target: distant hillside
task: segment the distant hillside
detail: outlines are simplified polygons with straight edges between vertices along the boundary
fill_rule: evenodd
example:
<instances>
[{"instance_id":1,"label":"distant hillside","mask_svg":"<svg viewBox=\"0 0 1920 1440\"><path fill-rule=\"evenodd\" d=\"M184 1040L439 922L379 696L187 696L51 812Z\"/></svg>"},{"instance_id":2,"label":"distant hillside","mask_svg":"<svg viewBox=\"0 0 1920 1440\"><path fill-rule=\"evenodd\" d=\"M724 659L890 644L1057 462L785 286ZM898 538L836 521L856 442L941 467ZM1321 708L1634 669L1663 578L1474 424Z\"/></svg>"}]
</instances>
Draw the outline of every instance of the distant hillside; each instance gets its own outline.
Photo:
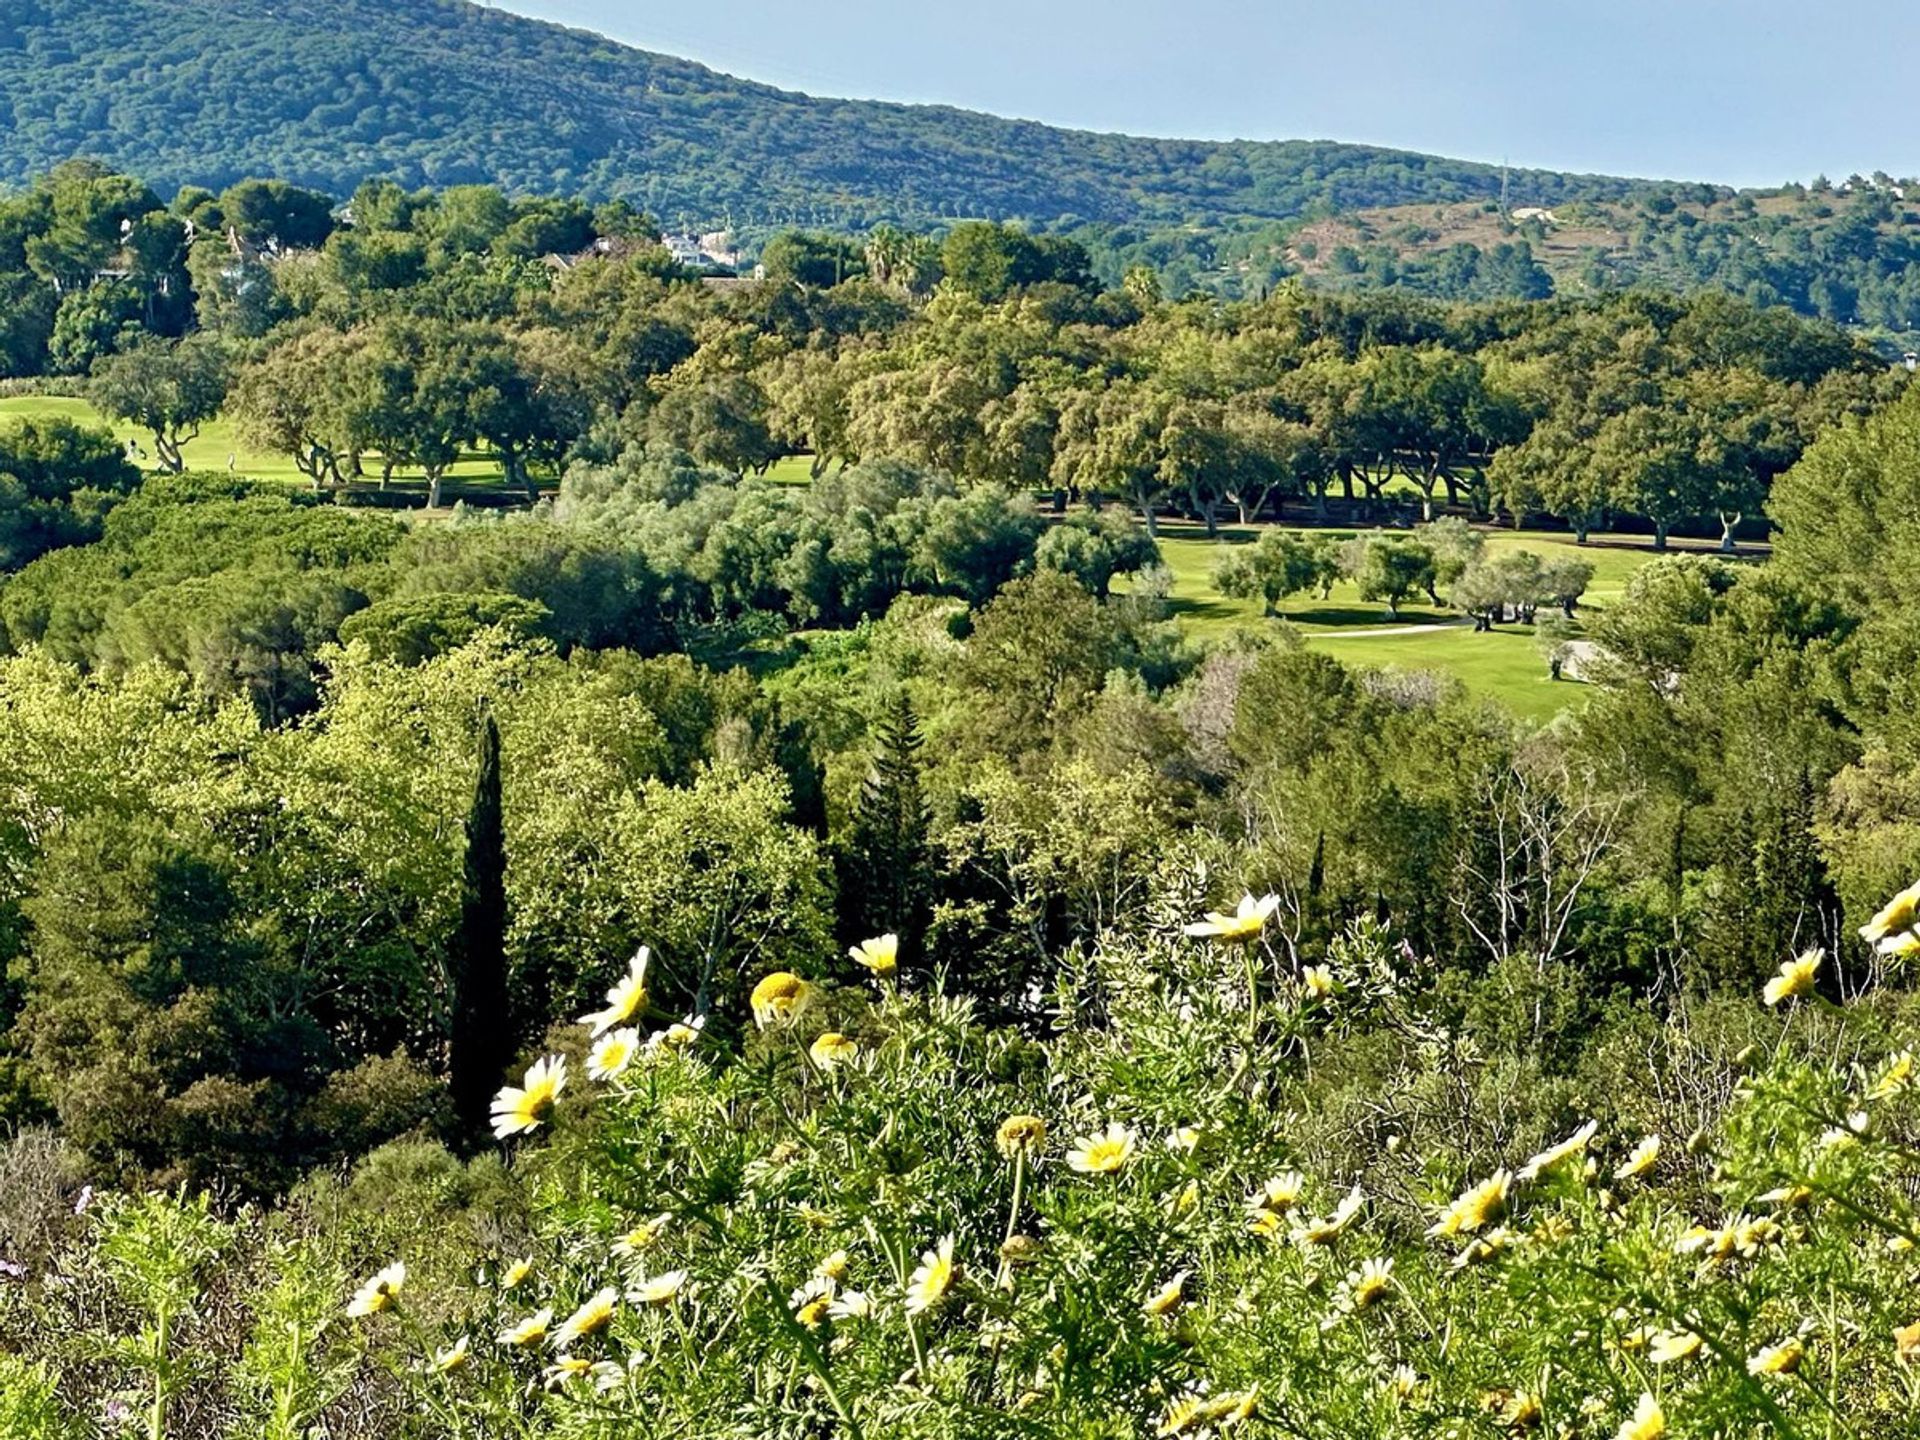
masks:
<instances>
[{"instance_id":1,"label":"distant hillside","mask_svg":"<svg viewBox=\"0 0 1920 1440\"><path fill-rule=\"evenodd\" d=\"M1920 182L1878 176L1734 195L1695 185L1649 187L1625 202L1570 202L1537 214L1522 207L1509 219L1485 204L1405 205L1318 219L1270 239L1264 263L1332 289L1395 287L1447 299L1470 298L1487 268L1487 256L1523 246L1559 295L1577 295L1640 286L1683 293L1719 289L1763 305L1786 305L1806 315L1898 334L1920 328Z\"/></svg>"},{"instance_id":2,"label":"distant hillside","mask_svg":"<svg viewBox=\"0 0 1920 1440\"><path fill-rule=\"evenodd\" d=\"M951 109L811 98L728 77L687 61L637 50L585 33L451 0L0 0L0 185L15 183L77 154L97 156L168 189L268 174L343 193L373 175L413 185L492 181L520 191L628 197L665 221L730 220L736 227L916 222L961 216L1172 224L1269 219L1390 205L1488 200L1501 191L1497 168L1404 152L1326 142L1207 143L1089 134ZM1515 205L1620 199L1633 188L1623 179L1516 170L1508 179Z\"/></svg>"}]
</instances>

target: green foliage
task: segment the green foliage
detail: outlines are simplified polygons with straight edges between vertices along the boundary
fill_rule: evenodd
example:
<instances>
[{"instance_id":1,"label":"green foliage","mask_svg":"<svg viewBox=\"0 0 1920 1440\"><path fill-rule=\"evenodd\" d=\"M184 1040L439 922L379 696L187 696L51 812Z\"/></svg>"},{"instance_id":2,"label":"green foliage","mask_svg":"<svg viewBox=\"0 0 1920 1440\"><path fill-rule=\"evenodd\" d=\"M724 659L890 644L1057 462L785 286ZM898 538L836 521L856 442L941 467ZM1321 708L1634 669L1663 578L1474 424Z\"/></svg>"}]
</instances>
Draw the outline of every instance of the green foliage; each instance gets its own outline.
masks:
<instances>
[{"instance_id":1,"label":"green foliage","mask_svg":"<svg viewBox=\"0 0 1920 1440\"><path fill-rule=\"evenodd\" d=\"M0 55L0 84L20 111L0 182L14 181L76 153L97 154L150 175L163 186L227 184L265 174L344 196L369 177L392 177L405 186L497 184L512 192L620 195L658 216L713 216L774 229L830 203L836 218L919 221L957 215L1186 220L1236 214L1291 218L1313 208L1494 196L1501 183L1496 167L1323 142L1194 144L1060 131L960 111L784 97L684 60L630 49L501 11L472 11L415 0L401 6L361 0L323 23L297 12L204 15L131 0L107 8L53 0L17 18ZM1622 196L1626 181L1515 170L1512 191L1546 205L1570 195ZM187 55L169 85L111 91L118 56ZM550 79L571 76L570 89L556 98Z\"/></svg>"},{"instance_id":2,"label":"green foliage","mask_svg":"<svg viewBox=\"0 0 1920 1440\"><path fill-rule=\"evenodd\" d=\"M335 1400L351 1386L356 1367L345 1342L338 1298L346 1280L337 1263L319 1243L297 1240L275 1244L270 1251L272 1286L258 1301L248 1342L235 1369L235 1379L256 1393L261 1440L305 1440Z\"/></svg>"},{"instance_id":3,"label":"green foliage","mask_svg":"<svg viewBox=\"0 0 1920 1440\"><path fill-rule=\"evenodd\" d=\"M1106 511L1093 515L1072 515L1064 522L1050 526L1041 535L1033 557L1038 567L1061 571L1073 577L1084 590L1105 598L1116 576L1133 575L1160 564L1160 552L1153 540L1119 513Z\"/></svg>"},{"instance_id":4,"label":"green foliage","mask_svg":"<svg viewBox=\"0 0 1920 1440\"><path fill-rule=\"evenodd\" d=\"M861 783L845 838L834 856L838 885L838 934L849 946L888 932L897 935L909 960L920 954L924 932L930 920L935 878L931 843L932 819L921 778L923 740L908 696L902 691L874 730L872 765Z\"/></svg>"},{"instance_id":5,"label":"green foliage","mask_svg":"<svg viewBox=\"0 0 1920 1440\"><path fill-rule=\"evenodd\" d=\"M1215 571L1215 583L1222 593L1237 598L1262 598L1268 615L1274 614L1277 603L1290 595L1321 586L1332 578L1332 556L1329 547L1279 531L1268 531L1254 545L1229 551Z\"/></svg>"},{"instance_id":6,"label":"green foliage","mask_svg":"<svg viewBox=\"0 0 1920 1440\"><path fill-rule=\"evenodd\" d=\"M339 639L346 644L362 643L373 658L408 665L420 663L464 646L483 630L498 627L517 638L526 640L549 632L550 611L540 602L501 592L477 591L412 595L385 600L347 617L339 626Z\"/></svg>"},{"instance_id":7,"label":"green foliage","mask_svg":"<svg viewBox=\"0 0 1920 1440\"><path fill-rule=\"evenodd\" d=\"M102 1270L144 1322L140 1332L117 1346L124 1362L151 1387L145 1429L148 1440L166 1440L170 1409L204 1359L180 1344L176 1330L191 1320L202 1291L203 1276L230 1240L228 1228L211 1215L206 1196L182 1204L160 1194L109 1202L100 1215L99 1251Z\"/></svg>"},{"instance_id":8,"label":"green foliage","mask_svg":"<svg viewBox=\"0 0 1920 1440\"><path fill-rule=\"evenodd\" d=\"M166 469L177 473L184 469L180 448L220 411L230 382L229 360L219 342L203 334L171 343L144 338L96 363L90 394L103 413L139 426L152 436L157 457Z\"/></svg>"},{"instance_id":9,"label":"green foliage","mask_svg":"<svg viewBox=\"0 0 1920 1440\"><path fill-rule=\"evenodd\" d=\"M112 435L55 418L23 420L0 432L0 569L16 570L49 550L99 540L107 511L138 485L140 476Z\"/></svg>"},{"instance_id":10,"label":"green foliage","mask_svg":"<svg viewBox=\"0 0 1920 1440\"><path fill-rule=\"evenodd\" d=\"M76 1440L83 1432L77 1419L59 1399L57 1377L44 1365L31 1364L14 1355L0 1355L0 1437L9 1440Z\"/></svg>"},{"instance_id":11,"label":"green foliage","mask_svg":"<svg viewBox=\"0 0 1920 1440\"><path fill-rule=\"evenodd\" d=\"M1388 619L1397 617L1399 605L1414 594L1432 587L1436 575L1434 551L1419 541L1379 533L1355 540L1343 548L1341 566L1357 586L1363 600L1385 600Z\"/></svg>"},{"instance_id":12,"label":"green foliage","mask_svg":"<svg viewBox=\"0 0 1920 1440\"><path fill-rule=\"evenodd\" d=\"M98 392L175 467L195 423L287 456L304 483L135 471L101 434L40 421L0 435L0 626L0 1119L0 1254L1 1420L48 1433L138 1400L152 1434L1187 1435L1224 1396L1255 1397L1213 1429L1331 1436L1509 1429L1531 1396L1554 1432L1612 1434L1653 1394L1679 1434L1901 1434L1909 1378L1885 1345L1912 1277L1875 1227L1913 1238L1910 1097L1885 1077L1911 1026L1904 919L1859 929L1920 870L1911 503L1920 439L1906 380L1841 330L1724 299L1649 295L1466 307L1289 285L1235 304L1095 282L1101 255L1018 224L782 241L772 284L707 285L679 273L635 208L528 199L482 183L366 182L341 226L322 195L268 182L179 197L79 164L0 204L0 270L85 303L0 324L0 345L92 347ZM1183 573L1222 555L1219 589L1326 624L1337 574L1392 612L1415 597L1495 625L1337 642L1368 658L1545 648L1580 701L1537 728L1424 669L1344 668L1323 639L1176 593L1163 554ZM1510 1182L1506 1228L1457 1246L1425 1233L1454 1194L1571 1132L1565 1167ZM472 1153L498 1082L547 1052L571 1078L510 1156ZM560 1318L608 1287L607 1326L527 1352L493 1338L545 1304ZM1714 536L1728 553L1657 559L1582 544L1601 525ZM648 995L602 1037L573 1028L643 944ZM1129 1126L1135 1153L1111 1172L1065 1161L1070 1136ZM950 1234L962 1278L905 1314L919 1258ZM1458 284L1538 289L1518 242L1495 269L1455 255ZM442 34L548 38L504 17L434 9ZM1011 1111L1046 1116L1054 1138L1013 1158L992 1136ZM1754 1375L1746 1358L1795 1334L1812 1351L1802 1374ZM1636 1329L1699 1333L1701 1354L1654 1366ZM1591 1178L1649 1132L1667 1141L1654 1171ZM896 934L900 972L869 978L845 947ZM1571 540L1502 538L1492 521L1560 516ZM1766 504L1781 528L1771 566L1742 553ZM349 1283L399 1260L397 1278L341 1316ZM365 514L423 489L436 514ZM1297 503L1321 528L1261 525Z\"/></svg>"}]
</instances>

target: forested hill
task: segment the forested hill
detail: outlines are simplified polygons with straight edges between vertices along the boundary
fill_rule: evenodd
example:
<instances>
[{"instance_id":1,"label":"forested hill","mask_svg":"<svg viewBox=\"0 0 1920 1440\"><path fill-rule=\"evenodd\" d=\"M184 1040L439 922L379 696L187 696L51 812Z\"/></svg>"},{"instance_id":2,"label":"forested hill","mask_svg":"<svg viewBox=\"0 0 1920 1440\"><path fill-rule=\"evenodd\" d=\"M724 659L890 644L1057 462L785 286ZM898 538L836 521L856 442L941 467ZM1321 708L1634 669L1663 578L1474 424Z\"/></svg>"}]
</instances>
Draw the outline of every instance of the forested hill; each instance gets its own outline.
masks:
<instances>
[{"instance_id":1,"label":"forested hill","mask_svg":"<svg viewBox=\"0 0 1920 1440\"><path fill-rule=\"evenodd\" d=\"M1089 134L951 109L811 98L728 77L688 61L628 48L597 36L452 0L0 0L0 185L15 184L76 154L99 157L167 188L268 174L344 194L372 175L421 186L491 181L519 191L628 197L668 223L726 220L738 226L970 217L1188 222L1240 217L1286 219L1310 210L1493 198L1501 188L1495 167L1333 142L1207 143ZM1621 179L1518 170L1509 179L1516 205L1618 197L1630 187Z\"/></svg>"}]
</instances>

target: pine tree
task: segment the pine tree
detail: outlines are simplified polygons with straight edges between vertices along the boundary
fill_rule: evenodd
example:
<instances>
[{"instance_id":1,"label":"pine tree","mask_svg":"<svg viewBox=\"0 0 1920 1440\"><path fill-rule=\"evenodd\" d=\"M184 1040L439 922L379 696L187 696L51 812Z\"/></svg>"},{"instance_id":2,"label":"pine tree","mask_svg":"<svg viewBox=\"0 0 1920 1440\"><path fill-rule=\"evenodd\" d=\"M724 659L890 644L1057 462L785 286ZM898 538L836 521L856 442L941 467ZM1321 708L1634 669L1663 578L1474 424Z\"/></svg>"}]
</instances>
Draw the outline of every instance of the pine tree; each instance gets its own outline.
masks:
<instances>
[{"instance_id":1,"label":"pine tree","mask_svg":"<svg viewBox=\"0 0 1920 1440\"><path fill-rule=\"evenodd\" d=\"M467 842L460 923L450 958L452 1016L449 1055L449 1082L462 1141L470 1144L483 1139L489 1129L490 1100L512 1058L515 1038L508 1000L505 942L507 912L500 734L491 712L482 716L476 785L465 829Z\"/></svg>"},{"instance_id":2,"label":"pine tree","mask_svg":"<svg viewBox=\"0 0 1920 1440\"><path fill-rule=\"evenodd\" d=\"M837 853L842 937L850 944L885 932L900 935L903 953L916 954L930 920L933 884L930 839L931 817L921 782L919 753L923 742L909 700L903 691L876 728L874 762L862 785L847 837Z\"/></svg>"}]
</instances>

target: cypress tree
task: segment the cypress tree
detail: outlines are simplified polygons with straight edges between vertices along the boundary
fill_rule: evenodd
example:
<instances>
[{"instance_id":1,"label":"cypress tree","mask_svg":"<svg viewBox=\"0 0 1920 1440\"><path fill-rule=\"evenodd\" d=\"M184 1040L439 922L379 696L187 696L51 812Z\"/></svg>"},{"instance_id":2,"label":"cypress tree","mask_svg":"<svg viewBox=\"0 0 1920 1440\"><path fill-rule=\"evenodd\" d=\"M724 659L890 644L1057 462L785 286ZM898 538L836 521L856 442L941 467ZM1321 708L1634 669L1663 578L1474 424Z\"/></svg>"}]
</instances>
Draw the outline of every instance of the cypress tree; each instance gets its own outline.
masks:
<instances>
[{"instance_id":1,"label":"cypress tree","mask_svg":"<svg viewBox=\"0 0 1920 1440\"><path fill-rule=\"evenodd\" d=\"M512 1058L515 1041L508 1001L505 938L507 915L500 734L490 710L482 716L474 796L465 825L466 849L460 922L450 958L452 1016L449 1052L449 1082L461 1138L466 1144L481 1141L488 1133L491 1098Z\"/></svg>"},{"instance_id":2,"label":"cypress tree","mask_svg":"<svg viewBox=\"0 0 1920 1440\"><path fill-rule=\"evenodd\" d=\"M932 873L930 837L931 817L921 783L919 753L923 742L909 700L902 691L876 728L874 762L859 792L846 841L837 852L842 937L850 944L883 933L898 933L905 953L917 952L931 915Z\"/></svg>"}]
</instances>

